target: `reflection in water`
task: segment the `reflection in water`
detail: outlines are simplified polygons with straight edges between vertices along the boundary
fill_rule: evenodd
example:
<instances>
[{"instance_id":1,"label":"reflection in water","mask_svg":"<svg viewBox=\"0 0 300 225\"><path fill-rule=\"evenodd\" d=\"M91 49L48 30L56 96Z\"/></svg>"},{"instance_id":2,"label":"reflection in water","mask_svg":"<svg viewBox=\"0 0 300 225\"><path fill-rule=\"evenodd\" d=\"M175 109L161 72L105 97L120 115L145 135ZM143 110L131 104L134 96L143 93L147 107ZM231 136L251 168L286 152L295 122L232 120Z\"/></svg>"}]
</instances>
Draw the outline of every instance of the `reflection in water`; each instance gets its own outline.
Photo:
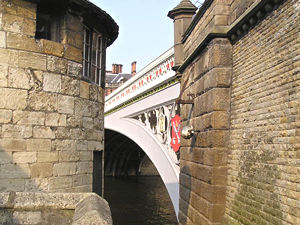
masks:
<instances>
[{"instance_id":1,"label":"reflection in water","mask_svg":"<svg viewBox=\"0 0 300 225\"><path fill-rule=\"evenodd\" d=\"M158 176L145 177L141 176L139 177L124 177L120 178L108 177L105 178L105 198L109 203L112 212L113 224L116 225L174 225L178 224L170 198L164 185L160 177Z\"/></svg>"}]
</instances>

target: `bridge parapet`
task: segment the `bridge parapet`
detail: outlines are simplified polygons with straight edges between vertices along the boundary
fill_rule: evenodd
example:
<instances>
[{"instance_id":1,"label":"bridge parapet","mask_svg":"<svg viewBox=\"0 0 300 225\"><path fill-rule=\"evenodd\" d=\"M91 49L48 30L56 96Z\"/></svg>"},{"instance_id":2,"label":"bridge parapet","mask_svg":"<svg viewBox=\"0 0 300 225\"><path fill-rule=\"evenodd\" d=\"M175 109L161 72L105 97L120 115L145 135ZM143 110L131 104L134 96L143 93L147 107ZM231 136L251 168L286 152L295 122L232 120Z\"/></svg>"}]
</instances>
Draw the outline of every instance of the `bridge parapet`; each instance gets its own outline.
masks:
<instances>
[{"instance_id":1,"label":"bridge parapet","mask_svg":"<svg viewBox=\"0 0 300 225\"><path fill-rule=\"evenodd\" d=\"M149 64L134 76L117 89L111 94L105 98L105 112L106 114L115 110L119 108L120 106L125 105L129 102L142 97L148 93L152 91L158 91L169 85L167 85L171 80L175 79L175 72L171 69L174 65L174 48L172 47L156 59Z\"/></svg>"}]
</instances>

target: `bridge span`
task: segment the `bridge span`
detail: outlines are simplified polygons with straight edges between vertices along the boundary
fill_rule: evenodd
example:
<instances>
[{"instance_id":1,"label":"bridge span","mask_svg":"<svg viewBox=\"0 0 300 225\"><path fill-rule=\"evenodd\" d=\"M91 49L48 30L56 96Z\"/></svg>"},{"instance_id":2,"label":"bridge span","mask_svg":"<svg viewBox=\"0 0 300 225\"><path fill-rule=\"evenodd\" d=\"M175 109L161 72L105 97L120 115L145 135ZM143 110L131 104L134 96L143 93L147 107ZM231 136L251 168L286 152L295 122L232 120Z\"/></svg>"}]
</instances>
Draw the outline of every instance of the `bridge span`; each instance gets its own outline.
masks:
<instances>
[{"instance_id":1,"label":"bridge span","mask_svg":"<svg viewBox=\"0 0 300 225\"><path fill-rule=\"evenodd\" d=\"M162 179L167 189L173 204L176 215L178 215L179 205L179 155L178 149L175 149L171 142L174 144L171 133L172 133L171 121L176 115L178 110L175 101L179 96L180 90L180 84L172 68L174 64L174 49L171 48L164 53L144 68L133 77L126 82L105 99L105 115L104 126L106 131L113 131L125 136L141 148L154 164ZM172 128L176 130L176 125ZM180 143L180 138L176 140Z\"/></svg>"}]
</instances>

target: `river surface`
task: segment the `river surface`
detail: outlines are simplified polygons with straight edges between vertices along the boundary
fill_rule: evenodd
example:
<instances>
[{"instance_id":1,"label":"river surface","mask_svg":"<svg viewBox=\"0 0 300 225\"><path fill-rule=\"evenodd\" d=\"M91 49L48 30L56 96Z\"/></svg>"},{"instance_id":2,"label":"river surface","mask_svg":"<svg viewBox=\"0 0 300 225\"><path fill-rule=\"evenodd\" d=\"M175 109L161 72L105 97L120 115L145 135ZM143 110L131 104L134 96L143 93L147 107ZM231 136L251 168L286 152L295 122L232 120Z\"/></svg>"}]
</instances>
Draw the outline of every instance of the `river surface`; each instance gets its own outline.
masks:
<instances>
[{"instance_id":1,"label":"river surface","mask_svg":"<svg viewBox=\"0 0 300 225\"><path fill-rule=\"evenodd\" d=\"M105 192L104 197L109 203L112 212L113 224L116 225L178 225L177 221L171 201L164 184L159 176L152 176L148 177L144 176L138 177L126 177L122 178L106 177L105 180Z\"/></svg>"}]
</instances>

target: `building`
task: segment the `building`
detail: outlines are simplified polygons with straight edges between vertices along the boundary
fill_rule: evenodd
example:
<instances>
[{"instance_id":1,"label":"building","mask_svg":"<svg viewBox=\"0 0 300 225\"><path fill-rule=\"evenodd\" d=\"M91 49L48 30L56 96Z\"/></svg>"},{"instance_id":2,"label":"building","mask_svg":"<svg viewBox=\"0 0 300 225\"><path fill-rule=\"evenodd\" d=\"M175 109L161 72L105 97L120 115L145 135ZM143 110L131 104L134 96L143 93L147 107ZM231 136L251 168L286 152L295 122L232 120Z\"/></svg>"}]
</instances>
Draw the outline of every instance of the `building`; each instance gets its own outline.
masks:
<instances>
[{"instance_id":1,"label":"building","mask_svg":"<svg viewBox=\"0 0 300 225\"><path fill-rule=\"evenodd\" d=\"M206 0L198 10L189 0L183 0L168 14L174 21L175 69L181 80L181 95L178 101L183 126L192 126L196 134L190 139L183 139L181 143L180 156L180 201L179 224L206 224L215 225L226 224L230 225L241 224L300 224L299 185L299 139L299 89L300 47L299 43L300 23L300 8L298 0L265 0L251 1L234 0L228 1Z\"/></svg>"},{"instance_id":2,"label":"building","mask_svg":"<svg viewBox=\"0 0 300 225\"><path fill-rule=\"evenodd\" d=\"M106 71L105 90L105 94L106 96L113 92L115 90L125 82L129 79L136 74L136 64L135 60L131 65L131 74L122 73L123 64L113 64L112 66L112 70L110 71Z\"/></svg>"},{"instance_id":3,"label":"building","mask_svg":"<svg viewBox=\"0 0 300 225\"><path fill-rule=\"evenodd\" d=\"M33 192L89 192L93 191L101 195L102 191L102 162L104 133L103 128L103 108L105 77L105 66L106 48L114 42L118 35L118 26L112 18L104 11L87 0L70 0L66 1L56 0L0 0L0 139L0 191Z\"/></svg>"}]
</instances>

